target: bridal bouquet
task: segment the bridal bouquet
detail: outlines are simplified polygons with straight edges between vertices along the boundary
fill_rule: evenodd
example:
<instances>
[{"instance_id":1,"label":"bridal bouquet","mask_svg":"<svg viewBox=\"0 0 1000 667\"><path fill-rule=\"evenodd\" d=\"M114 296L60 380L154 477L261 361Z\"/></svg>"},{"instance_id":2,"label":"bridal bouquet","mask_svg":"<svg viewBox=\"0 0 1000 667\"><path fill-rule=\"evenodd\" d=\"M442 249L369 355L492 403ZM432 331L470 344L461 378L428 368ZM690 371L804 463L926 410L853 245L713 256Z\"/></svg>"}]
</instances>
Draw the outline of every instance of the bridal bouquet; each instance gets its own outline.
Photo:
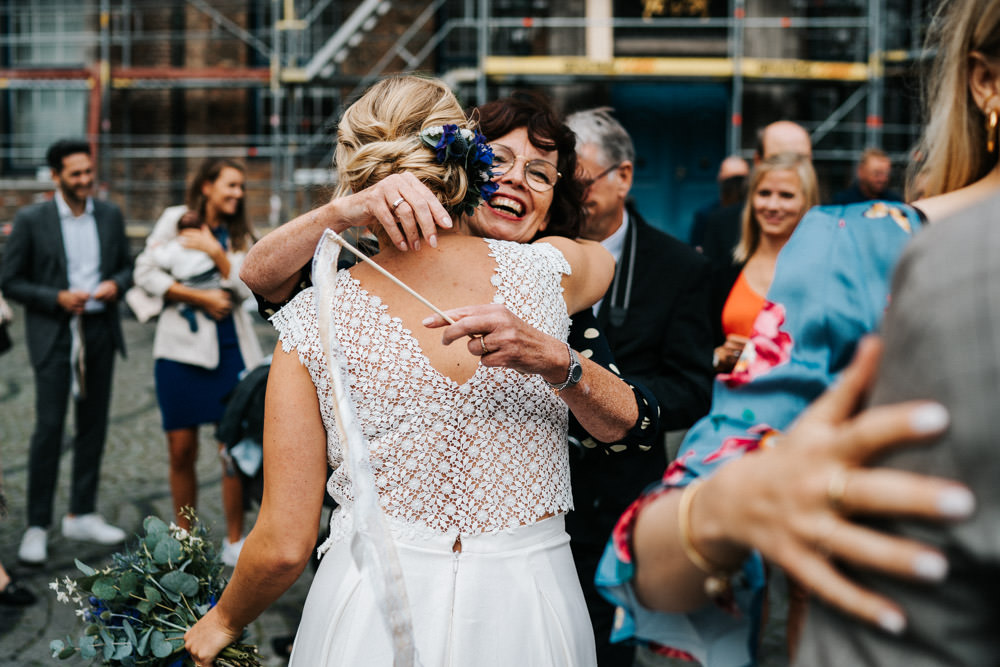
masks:
<instances>
[{"instance_id":1,"label":"bridal bouquet","mask_svg":"<svg viewBox=\"0 0 1000 667\"><path fill-rule=\"evenodd\" d=\"M113 555L111 565L101 569L94 569L77 560L76 565L83 576L53 581L50 585L60 602L77 605L76 614L86 624L79 638L56 639L49 644L54 658L66 659L76 656L115 666L183 667L195 664L184 649L184 633L213 607L226 584L221 561L204 528L191 512L191 531L150 516L143 521L144 533L133 547ZM233 643L221 652L214 663L221 667L259 667L260 662L255 645Z\"/></svg>"}]
</instances>

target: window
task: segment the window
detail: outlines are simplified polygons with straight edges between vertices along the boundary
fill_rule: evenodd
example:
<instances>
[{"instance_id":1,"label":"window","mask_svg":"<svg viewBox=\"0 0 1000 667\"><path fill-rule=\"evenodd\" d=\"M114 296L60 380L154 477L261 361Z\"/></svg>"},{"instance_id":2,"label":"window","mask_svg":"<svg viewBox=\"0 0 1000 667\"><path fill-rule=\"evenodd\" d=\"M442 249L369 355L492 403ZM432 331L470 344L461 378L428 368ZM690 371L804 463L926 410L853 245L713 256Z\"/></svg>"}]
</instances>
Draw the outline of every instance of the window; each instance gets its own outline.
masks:
<instances>
[{"instance_id":1,"label":"window","mask_svg":"<svg viewBox=\"0 0 1000 667\"><path fill-rule=\"evenodd\" d=\"M13 3L9 6L9 32L4 40L10 45L7 66L16 69L82 68L93 61L97 37L96 31L97 17L90 0L34 0L30 3ZM62 80L55 78L25 86L12 86L7 93L7 104L10 111L8 132L10 137L8 163L13 169L33 169L44 164L44 151L53 140L66 136L83 136L86 131L88 91L86 82L78 80Z\"/></svg>"}]
</instances>

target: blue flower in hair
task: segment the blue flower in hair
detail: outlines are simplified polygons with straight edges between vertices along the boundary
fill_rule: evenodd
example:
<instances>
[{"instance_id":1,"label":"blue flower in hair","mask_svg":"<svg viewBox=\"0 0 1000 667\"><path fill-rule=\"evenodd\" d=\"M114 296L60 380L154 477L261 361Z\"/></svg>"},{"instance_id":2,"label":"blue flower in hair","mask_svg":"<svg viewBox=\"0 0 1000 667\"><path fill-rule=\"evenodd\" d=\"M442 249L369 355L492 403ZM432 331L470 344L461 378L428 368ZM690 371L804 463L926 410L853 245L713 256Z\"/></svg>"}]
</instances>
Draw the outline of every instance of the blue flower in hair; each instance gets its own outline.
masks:
<instances>
[{"instance_id":1,"label":"blue flower in hair","mask_svg":"<svg viewBox=\"0 0 1000 667\"><path fill-rule=\"evenodd\" d=\"M418 136L424 145L435 150L436 157L439 163L456 162L466 170L468 184L466 196L451 214L471 215L483 200L489 200L499 187L492 180L493 152L484 135L477 131L461 128L455 123L423 129Z\"/></svg>"},{"instance_id":2,"label":"blue flower in hair","mask_svg":"<svg viewBox=\"0 0 1000 667\"><path fill-rule=\"evenodd\" d=\"M444 163L450 157L454 155L451 148L456 139L461 137L457 124L447 124L437 128L430 128L433 130L440 130L440 138L434 146L438 162Z\"/></svg>"}]
</instances>

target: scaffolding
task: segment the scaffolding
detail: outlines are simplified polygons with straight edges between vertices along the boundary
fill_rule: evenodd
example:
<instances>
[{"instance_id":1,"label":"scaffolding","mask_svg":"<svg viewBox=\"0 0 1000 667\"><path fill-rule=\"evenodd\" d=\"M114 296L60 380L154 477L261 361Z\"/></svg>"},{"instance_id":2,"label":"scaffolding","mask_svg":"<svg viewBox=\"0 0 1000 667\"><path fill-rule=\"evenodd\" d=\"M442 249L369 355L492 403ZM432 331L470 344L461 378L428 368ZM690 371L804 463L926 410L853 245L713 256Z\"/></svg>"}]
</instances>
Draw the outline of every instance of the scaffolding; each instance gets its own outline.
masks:
<instances>
[{"instance_id":1,"label":"scaffolding","mask_svg":"<svg viewBox=\"0 0 1000 667\"><path fill-rule=\"evenodd\" d=\"M193 162L208 155L241 157L250 164L249 201L257 224L273 225L315 204L328 190L332 152L331 125L345 105L382 74L421 70L444 78L466 103L476 103L521 86L543 86L561 102L600 100L607 86L631 82L711 82L725 86L728 96L725 153L752 153L754 128L778 115L800 122L812 133L819 170L844 171L867 145L885 146L896 161L905 161L918 129L913 81L930 0L423 0L414 3L389 0L249 0L14 0L0 9L0 188L6 191L0 221L11 220L15 209L50 186L41 165L44 148L54 137L69 133L85 134L94 144L102 187L124 208L127 218L146 228L164 206L179 202Z\"/></svg>"}]
</instances>

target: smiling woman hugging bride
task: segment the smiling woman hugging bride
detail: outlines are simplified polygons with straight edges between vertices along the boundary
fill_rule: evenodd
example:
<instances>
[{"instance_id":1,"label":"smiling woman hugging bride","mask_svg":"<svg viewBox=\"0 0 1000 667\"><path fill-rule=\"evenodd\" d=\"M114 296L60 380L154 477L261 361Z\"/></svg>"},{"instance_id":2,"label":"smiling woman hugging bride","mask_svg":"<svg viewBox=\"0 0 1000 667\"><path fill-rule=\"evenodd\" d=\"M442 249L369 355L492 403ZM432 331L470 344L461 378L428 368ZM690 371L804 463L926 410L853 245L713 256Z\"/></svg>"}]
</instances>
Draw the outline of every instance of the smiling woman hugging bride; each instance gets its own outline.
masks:
<instances>
[{"instance_id":1,"label":"smiling woman hugging bride","mask_svg":"<svg viewBox=\"0 0 1000 667\"><path fill-rule=\"evenodd\" d=\"M332 534L307 600L291 660L293 665L391 665L394 649L383 589L356 566L351 550L356 485L344 464L345 450L334 421L330 381L316 314L329 312L331 333L346 359L346 378L366 442L379 501L402 572L415 645L411 660L422 665L595 665L593 635L564 529L563 514L572 507L566 444L567 407L540 376L482 365L466 344L443 346L440 331L424 326L428 309L371 266L359 265L332 278L332 299L310 287L272 318L280 333L267 391L263 504L231 582L216 607L186 635L186 646L197 663L206 665L297 578L308 559L317 534L324 486L341 505L332 518ZM442 309L498 301L536 328L565 341L570 313L589 307L603 295L613 274L613 259L599 245L559 238L528 244L480 239L442 229L435 248L406 253L384 240L374 261ZM472 157L485 150L450 91L438 81L406 76L380 81L345 112L338 129L336 160L341 198L349 199L393 173L411 173L432 190L453 217L477 202L484 183ZM458 131L461 139L441 149L426 140ZM488 355L487 339L477 340ZM328 461L334 473L325 480Z\"/></svg>"}]
</instances>

